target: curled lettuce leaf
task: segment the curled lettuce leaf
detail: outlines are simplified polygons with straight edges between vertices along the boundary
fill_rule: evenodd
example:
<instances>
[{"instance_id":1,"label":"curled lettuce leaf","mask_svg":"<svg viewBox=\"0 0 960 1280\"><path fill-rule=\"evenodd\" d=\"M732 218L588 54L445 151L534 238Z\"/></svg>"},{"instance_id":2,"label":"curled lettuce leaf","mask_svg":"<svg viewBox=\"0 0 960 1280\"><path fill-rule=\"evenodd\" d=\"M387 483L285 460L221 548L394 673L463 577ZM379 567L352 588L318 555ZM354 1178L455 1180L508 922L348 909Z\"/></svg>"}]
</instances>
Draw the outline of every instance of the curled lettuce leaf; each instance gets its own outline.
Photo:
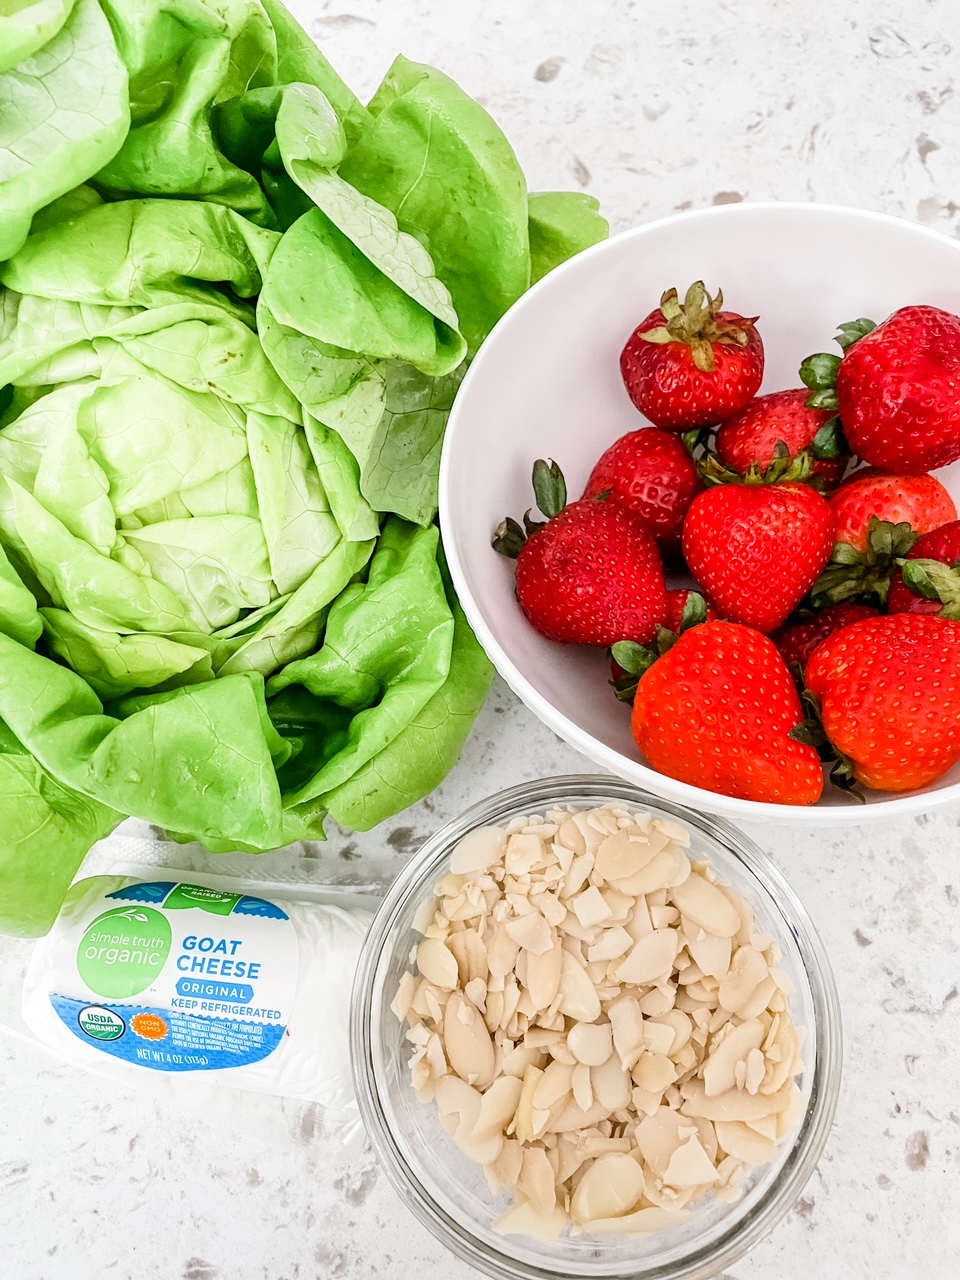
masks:
<instances>
[{"instance_id":1,"label":"curled lettuce leaf","mask_svg":"<svg viewBox=\"0 0 960 1280\"><path fill-rule=\"evenodd\" d=\"M0 18L0 66L26 50L26 56L0 74L0 262L12 256L24 243L35 213L91 176L116 153L126 135L130 117L127 70L119 56L110 27L97 0L76 0L75 6L38 4ZM41 28L55 33L47 43L35 46L28 19L32 8Z\"/></svg>"}]
</instances>

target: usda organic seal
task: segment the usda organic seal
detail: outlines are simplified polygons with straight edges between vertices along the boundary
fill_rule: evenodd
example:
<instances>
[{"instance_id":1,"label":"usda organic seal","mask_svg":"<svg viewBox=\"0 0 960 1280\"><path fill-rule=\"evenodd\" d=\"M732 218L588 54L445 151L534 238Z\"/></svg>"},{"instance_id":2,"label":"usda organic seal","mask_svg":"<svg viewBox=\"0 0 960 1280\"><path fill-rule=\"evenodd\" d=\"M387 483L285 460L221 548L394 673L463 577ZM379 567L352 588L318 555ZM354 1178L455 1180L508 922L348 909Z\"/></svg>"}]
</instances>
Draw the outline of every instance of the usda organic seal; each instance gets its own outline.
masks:
<instances>
[{"instance_id":1,"label":"usda organic seal","mask_svg":"<svg viewBox=\"0 0 960 1280\"><path fill-rule=\"evenodd\" d=\"M123 1018L112 1010L97 1005L89 1005L80 1010L77 1016L80 1028L88 1037L101 1041L113 1041L119 1039L124 1033L126 1026Z\"/></svg>"}]
</instances>

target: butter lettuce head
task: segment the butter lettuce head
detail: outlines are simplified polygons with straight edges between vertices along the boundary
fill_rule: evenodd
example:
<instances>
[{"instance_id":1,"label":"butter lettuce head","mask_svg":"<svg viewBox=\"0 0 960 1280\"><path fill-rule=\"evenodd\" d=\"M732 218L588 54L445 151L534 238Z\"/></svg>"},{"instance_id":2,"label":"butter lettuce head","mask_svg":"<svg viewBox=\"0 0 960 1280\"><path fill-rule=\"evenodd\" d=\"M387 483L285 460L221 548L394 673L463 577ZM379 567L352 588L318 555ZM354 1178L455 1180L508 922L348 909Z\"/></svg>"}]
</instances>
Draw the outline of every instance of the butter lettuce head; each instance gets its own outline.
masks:
<instances>
[{"instance_id":1,"label":"butter lettuce head","mask_svg":"<svg viewBox=\"0 0 960 1280\"><path fill-rule=\"evenodd\" d=\"M400 57L365 107L276 0L28 0L0 12L0 827L0 930L32 934L48 928L85 850L130 814L217 851L264 852L300 839L322 839L325 819L366 830L428 793L452 766L489 688L492 673L448 582L436 521L439 456L447 417L469 360L497 320L534 280L607 231L592 200L560 192L531 197L509 142L481 107L442 73Z\"/></svg>"}]
</instances>

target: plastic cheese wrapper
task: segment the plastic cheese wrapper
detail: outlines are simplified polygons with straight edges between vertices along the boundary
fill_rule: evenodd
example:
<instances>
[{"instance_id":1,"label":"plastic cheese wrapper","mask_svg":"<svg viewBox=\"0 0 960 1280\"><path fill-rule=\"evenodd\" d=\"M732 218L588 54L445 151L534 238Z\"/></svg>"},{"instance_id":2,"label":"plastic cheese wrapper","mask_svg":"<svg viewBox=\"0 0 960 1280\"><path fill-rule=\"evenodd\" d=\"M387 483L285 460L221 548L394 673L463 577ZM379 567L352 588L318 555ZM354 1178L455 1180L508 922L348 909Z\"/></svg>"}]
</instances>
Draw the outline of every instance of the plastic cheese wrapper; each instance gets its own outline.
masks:
<instances>
[{"instance_id":1,"label":"plastic cheese wrapper","mask_svg":"<svg viewBox=\"0 0 960 1280\"><path fill-rule=\"evenodd\" d=\"M181 1095L212 1084L317 1102L325 1108L325 1127L351 1146L361 1135L350 1066L349 1021L351 990L362 941L372 917L370 911L318 901L309 886L284 885L268 897L252 891L256 886L161 866L154 880L131 874L96 875L73 883L51 933L36 944L26 972L21 1017L31 1033L66 1061L101 1075L132 1080L157 1092Z\"/></svg>"}]
</instances>

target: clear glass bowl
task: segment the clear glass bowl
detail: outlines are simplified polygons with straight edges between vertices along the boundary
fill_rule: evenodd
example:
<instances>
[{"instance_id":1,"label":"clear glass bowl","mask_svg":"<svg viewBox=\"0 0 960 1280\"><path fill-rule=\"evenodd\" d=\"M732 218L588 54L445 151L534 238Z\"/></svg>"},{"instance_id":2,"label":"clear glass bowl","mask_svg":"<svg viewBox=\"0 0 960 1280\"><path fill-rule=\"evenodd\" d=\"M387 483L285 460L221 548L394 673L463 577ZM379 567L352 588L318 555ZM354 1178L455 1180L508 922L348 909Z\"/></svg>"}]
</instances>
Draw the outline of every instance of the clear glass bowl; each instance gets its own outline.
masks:
<instances>
[{"instance_id":1,"label":"clear glass bowl","mask_svg":"<svg viewBox=\"0 0 960 1280\"><path fill-rule=\"evenodd\" d=\"M824 949L807 913L779 872L756 846L725 822L652 797L629 784L609 777L567 776L522 784L478 803L434 835L410 861L389 890L366 937L354 988L351 1035L357 1096L367 1132L394 1186L420 1221L461 1259L498 1280L702 1280L725 1268L763 1237L792 1206L815 1168L830 1131L840 1085L843 1039L838 994ZM417 1100L409 1081L409 1045L390 1005L420 935L412 929L415 912L447 869L450 853L465 833L477 826L506 823L518 814L540 814L557 804L591 808L610 802L680 820L692 831L691 855L709 859L718 876L754 904L758 928L775 936L783 953L781 964L797 987L790 1003L793 1021L806 1029L801 1086L808 1103L794 1136L783 1144L776 1163L756 1169L744 1182L744 1196L730 1205L705 1196L689 1223L645 1236L573 1236L546 1243L527 1236L498 1234L492 1225L511 1203L512 1196L493 1197L480 1167L463 1155L441 1126L435 1105Z\"/></svg>"}]
</instances>

